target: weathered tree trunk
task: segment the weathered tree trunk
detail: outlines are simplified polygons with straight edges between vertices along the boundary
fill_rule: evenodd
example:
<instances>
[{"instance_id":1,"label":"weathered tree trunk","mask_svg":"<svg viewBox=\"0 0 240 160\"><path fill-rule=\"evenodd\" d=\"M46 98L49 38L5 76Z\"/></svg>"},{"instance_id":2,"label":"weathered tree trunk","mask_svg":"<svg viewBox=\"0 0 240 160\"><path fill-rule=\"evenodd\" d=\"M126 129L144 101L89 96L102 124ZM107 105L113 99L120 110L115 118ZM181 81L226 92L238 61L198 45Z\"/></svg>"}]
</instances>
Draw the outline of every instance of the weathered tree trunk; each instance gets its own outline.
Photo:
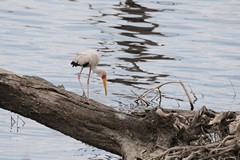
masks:
<instances>
[{"instance_id":1,"label":"weathered tree trunk","mask_svg":"<svg viewBox=\"0 0 240 160\"><path fill-rule=\"evenodd\" d=\"M69 92L59 87L54 86L53 84L39 77L21 76L9 72L4 70L0 70L0 107L11 111L32 119L51 128L59 131L76 139L101 149L123 156L127 159L135 159L132 157L142 156L143 152L152 149L158 142L160 146L169 147L172 139L176 134L172 126L165 127L166 124L160 122L162 121L158 116L141 118L132 115L126 114L116 111L109 107L91 100L89 105L85 103L86 99L71 92Z\"/></svg>"},{"instance_id":2,"label":"weathered tree trunk","mask_svg":"<svg viewBox=\"0 0 240 160\"><path fill-rule=\"evenodd\" d=\"M21 76L11 72L1 69L0 70L0 107L7 110L11 111L32 119L42 124L65 134L83 142L99 148L119 155L126 159L132 160L135 159L153 159L158 157L160 160L164 153L165 155L168 148L179 145L179 143L186 145L196 138L197 130L192 126L179 129L173 118L174 114L170 113L166 114L158 109L152 110L142 116L123 113L117 111L112 108L91 100L89 105L84 98L66 90L55 86L51 83L39 77L27 76ZM198 112L188 112L188 116L194 117L192 116Z\"/></svg>"}]
</instances>

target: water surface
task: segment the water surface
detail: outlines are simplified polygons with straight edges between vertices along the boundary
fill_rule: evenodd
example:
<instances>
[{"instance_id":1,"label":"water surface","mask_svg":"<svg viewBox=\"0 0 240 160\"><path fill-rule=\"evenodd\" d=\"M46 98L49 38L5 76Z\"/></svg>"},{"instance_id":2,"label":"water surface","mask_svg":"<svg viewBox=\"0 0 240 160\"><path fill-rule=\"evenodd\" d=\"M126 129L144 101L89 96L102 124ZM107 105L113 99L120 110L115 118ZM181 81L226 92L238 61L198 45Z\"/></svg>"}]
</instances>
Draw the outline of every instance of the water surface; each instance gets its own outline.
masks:
<instances>
[{"instance_id":1,"label":"water surface","mask_svg":"<svg viewBox=\"0 0 240 160\"><path fill-rule=\"evenodd\" d=\"M99 77L95 75L91 76L90 96L96 100L125 112L144 109L145 106L138 106L134 101L136 97L131 91L140 94L146 90L165 82L182 80L188 90L192 90L195 95L191 94L196 110L204 105L218 111L229 110L239 110L240 98L240 76L239 72L240 66L240 11L240 2L236 0L222 1L206 0L196 1L185 0L177 1L145 1L141 0L135 1L103 1L99 0L85 1L71 1L63 0L39 1L35 0L31 1L4 0L0 2L0 61L0 67L25 75L40 76L57 85L64 85L66 89L82 95L75 73L79 72L80 68L72 68L70 63L76 52L92 49L100 50L101 59L100 66L108 72L108 96L104 97L104 91ZM17 115L0 109L0 137L1 141L0 152L0 159L95 159L117 159L117 156L87 146L77 141L23 117L26 124L17 131L11 128L11 116ZM184 100L183 101L163 98L161 105L167 107L189 109L188 101L180 85L172 84L162 88L162 92L168 97ZM82 83L86 87L88 69L83 74ZM152 102L152 107L156 106L159 102ZM152 95L147 98L152 99Z\"/></svg>"}]
</instances>

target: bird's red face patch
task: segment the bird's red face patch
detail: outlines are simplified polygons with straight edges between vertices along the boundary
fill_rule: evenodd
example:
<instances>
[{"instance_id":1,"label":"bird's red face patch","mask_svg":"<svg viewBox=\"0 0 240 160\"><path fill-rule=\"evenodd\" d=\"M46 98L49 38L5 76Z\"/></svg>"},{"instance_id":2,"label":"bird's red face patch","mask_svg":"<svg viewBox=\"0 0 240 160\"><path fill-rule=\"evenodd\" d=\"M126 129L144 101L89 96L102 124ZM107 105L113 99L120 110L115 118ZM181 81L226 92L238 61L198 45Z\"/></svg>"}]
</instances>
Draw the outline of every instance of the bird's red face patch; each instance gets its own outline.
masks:
<instances>
[{"instance_id":1,"label":"bird's red face patch","mask_svg":"<svg viewBox=\"0 0 240 160\"><path fill-rule=\"evenodd\" d=\"M106 75L104 75L103 74L102 79L106 79Z\"/></svg>"}]
</instances>

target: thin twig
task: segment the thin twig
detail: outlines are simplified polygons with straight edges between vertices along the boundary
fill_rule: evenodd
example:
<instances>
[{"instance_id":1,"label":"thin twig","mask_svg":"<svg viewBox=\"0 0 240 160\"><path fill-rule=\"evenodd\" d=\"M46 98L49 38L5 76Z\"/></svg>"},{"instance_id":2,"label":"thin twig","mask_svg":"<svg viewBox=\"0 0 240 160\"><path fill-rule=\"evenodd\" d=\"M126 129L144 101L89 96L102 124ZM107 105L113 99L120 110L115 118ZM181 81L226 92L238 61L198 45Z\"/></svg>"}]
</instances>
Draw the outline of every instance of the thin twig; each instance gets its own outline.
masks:
<instances>
[{"instance_id":1,"label":"thin twig","mask_svg":"<svg viewBox=\"0 0 240 160\"><path fill-rule=\"evenodd\" d=\"M156 89L158 89L159 93L160 93L159 95L160 97L159 106L161 106L162 96L160 89L163 86L169 84L176 83L180 83L180 84L182 87L184 91L188 98L189 104L190 102L190 106L191 108L189 109L193 110L194 108L194 106L189 93L188 92L186 88L182 82L181 80L177 81L170 81L159 85L153 88L151 88L147 90L140 95L138 95L137 94L132 91L131 92L135 94L135 96L136 94L138 98L139 99L143 100L149 107L149 102L148 102L142 98L147 96L146 95L152 92ZM156 95L154 98L155 100Z\"/></svg>"},{"instance_id":2,"label":"thin twig","mask_svg":"<svg viewBox=\"0 0 240 160\"><path fill-rule=\"evenodd\" d=\"M171 82L167 82L159 85L159 86L152 88L149 89L141 94L140 97L144 97L149 93L155 90L156 89L158 89L165 85L173 83L180 83L177 81L169 81Z\"/></svg>"},{"instance_id":3,"label":"thin twig","mask_svg":"<svg viewBox=\"0 0 240 160\"><path fill-rule=\"evenodd\" d=\"M150 103L143 99L144 98L140 96L133 91L131 90L132 93L137 96L137 98L141 100L146 103L147 107L148 107Z\"/></svg>"},{"instance_id":4,"label":"thin twig","mask_svg":"<svg viewBox=\"0 0 240 160\"><path fill-rule=\"evenodd\" d=\"M190 92L193 96L194 98L193 103L195 103L198 99L196 95L193 91L190 85L189 84Z\"/></svg>"},{"instance_id":5,"label":"thin twig","mask_svg":"<svg viewBox=\"0 0 240 160\"><path fill-rule=\"evenodd\" d=\"M181 80L179 80L179 84L180 83L188 98L191 108L189 109L193 110L194 108L194 106L191 99L189 94L187 90Z\"/></svg>"},{"instance_id":6,"label":"thin twig","mask_svg":"<svg viewBox=\"0 0 240 160\"><path fill-rule=\"evenodd\" d=\"M158 87L159 95L159 107L161 107L162 97L162 93L160 89Z\"/></svg>"},{"instance_id":7,"label":"thin twig","mask_svg":"<svg viewBox=\"0 0 240 160\"><path fill-rule=\"evenodd\" d=\"M229 79L230 83L232 87L233 92L234 94L233 99L235 99L236 95L235 89L231 80L230 81L230 77Z\"/></svg>"},{"instance_id":8,"label":"thin twig","mask_svg":"<svg viewBox=\"0 0 240 160\"><path fill-rule=\"evenodd\" d=\"M218 148L222 146L224 144L225 144L226 141L231 139L235 138L235 136L229 135L225 137L217 147Z\"/></svg>"}]
</instances>

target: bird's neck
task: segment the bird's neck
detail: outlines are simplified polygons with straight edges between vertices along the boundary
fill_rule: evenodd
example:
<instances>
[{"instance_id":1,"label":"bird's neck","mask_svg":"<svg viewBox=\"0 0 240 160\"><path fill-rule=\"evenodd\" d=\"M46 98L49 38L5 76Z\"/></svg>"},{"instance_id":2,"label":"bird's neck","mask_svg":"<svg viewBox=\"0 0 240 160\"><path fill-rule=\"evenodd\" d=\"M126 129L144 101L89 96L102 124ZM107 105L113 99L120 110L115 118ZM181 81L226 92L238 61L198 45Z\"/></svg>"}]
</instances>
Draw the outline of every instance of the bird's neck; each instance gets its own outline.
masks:
<instances>
[{"instance_id":1,"label":"bird's neck","mask_svg":"<svg viewBox=\"0 0 240 160\"><path fill-rule=\"evenodd\" d=\"M96 68L92 68L93 72L99 75L100 76L102 76L103 70L101 69L99 69L95 67Z\"/></svg>"}]
</instances>

